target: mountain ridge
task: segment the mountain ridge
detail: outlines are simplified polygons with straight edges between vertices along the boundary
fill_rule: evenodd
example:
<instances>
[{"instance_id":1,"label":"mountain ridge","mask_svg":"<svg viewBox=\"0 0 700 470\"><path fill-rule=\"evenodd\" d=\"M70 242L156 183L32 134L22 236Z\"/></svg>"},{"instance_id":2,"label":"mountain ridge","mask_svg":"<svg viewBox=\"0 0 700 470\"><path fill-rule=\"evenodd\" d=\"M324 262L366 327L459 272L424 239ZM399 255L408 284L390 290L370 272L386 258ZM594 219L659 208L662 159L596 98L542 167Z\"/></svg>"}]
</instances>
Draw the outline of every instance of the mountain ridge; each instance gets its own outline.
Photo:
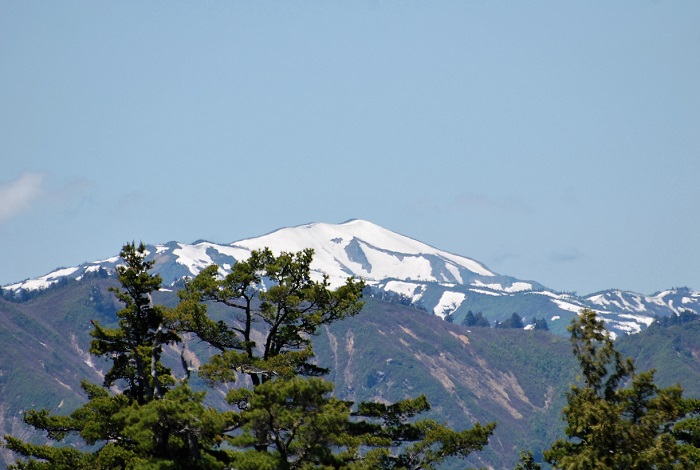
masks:
<instances>
[{"instance_id":1,"label":"mountain ridge","mask_svg":"<svg viewBox=\"0 0 700 470\"><path fill-rule=\"evenodd\" d=\"M326 275L332 288L342 285L348 276L363 278L373 293L380 295L387 294L401 301L421 308L441 317L461 321L469 310L480 311L492 322L503 321L515 311L533 324L535 318L543 318L552 323L553 331L564 335L570 318L584 308L595 309L606 319L608 329L615 335L641 332L651 324L656 316L676 315L686 311L700 314L700 293L686 288L661 290L651 296L612 288L583 296L555 291L533 280L523 280L494 272L477 260L442 250L410 237L394 232L363 219L351 219L340 224L317 222L281 228L258 237L251 237L227 244L199 240L191 244L174 241L146 246L150 256L155 262L154 271L162 276L166 288L172 288L186 277L195 276L202 269L214 263L220 266L220 274L225 275L237 261L246 259L252 250L268 247L275 252L294 252L309 248L314 249L313 276L320 281ZM116 256L67 268L60 268L44 276L8 285L2 289L20 297L22 292L45 288L64 279L80 279L86 274L101 270L112 272L120 260Z\"/></svg>"}]
</instances>

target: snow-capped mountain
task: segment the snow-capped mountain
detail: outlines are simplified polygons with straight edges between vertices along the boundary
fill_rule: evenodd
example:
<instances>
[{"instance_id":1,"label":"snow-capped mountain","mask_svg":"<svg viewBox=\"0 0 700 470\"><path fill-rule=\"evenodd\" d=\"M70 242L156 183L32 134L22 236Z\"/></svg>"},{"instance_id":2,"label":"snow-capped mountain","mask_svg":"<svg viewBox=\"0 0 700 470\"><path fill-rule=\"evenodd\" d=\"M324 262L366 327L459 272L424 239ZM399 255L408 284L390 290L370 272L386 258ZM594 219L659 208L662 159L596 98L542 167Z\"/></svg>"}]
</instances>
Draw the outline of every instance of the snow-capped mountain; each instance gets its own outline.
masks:
<instances>
[{"instance_id":1,"label":"snow-capped mountain","mask_svg":"<svg viewBox=\"0 0 700 470\"><path fill-rule=\"evenodd\" d=\"M546 319L554 331L563 332L571 317L586 306L602 313L611 331L619 333L633 333L641 331L653 321L653 317L676 314L684 310L700 313L700 293L682 289L668 290L652 296L612 290L583 297L553 291L534 281L525 281L495 273L477 261L444 251L362 220L351 220L341 224L315 223L281 229L263 236L241 240L230 244L219 244L203 241L190 244L175 242L147 246L150 257L156 260L155 271L163 277L164 285L171 285L188 276L194 276L207 266L215 262L225 274L236 261L246 259L252 250L268 247L274 252L292 252L312 247L315 253L312 271L317 278L327 274L332 286L341 285L349 275L364 279L374 294L417 306L441 317L449 316L458 321L465 316L468 310L481 311L493 321L503 320L516 311L528 321L535 317ZM118 256L74 267L60 269L41 277L7 286L3 289L16 292L45 288L63 279L80 279L88 273L99 271L110 273L119 262Z\"/></svg>"}]
</instances>

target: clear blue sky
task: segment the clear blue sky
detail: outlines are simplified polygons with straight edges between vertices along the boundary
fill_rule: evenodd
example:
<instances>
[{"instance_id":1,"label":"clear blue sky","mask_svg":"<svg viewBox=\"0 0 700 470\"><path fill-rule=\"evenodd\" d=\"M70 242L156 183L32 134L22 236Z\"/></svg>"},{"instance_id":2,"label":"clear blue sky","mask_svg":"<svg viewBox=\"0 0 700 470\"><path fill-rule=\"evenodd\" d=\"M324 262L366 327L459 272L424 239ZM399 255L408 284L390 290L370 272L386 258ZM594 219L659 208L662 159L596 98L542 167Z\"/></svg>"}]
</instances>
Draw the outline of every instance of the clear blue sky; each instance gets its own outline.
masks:
<instances>
[{"instance_id":1,"label":"clear blue sky","mask_svg":"<svg viewBox=\"0 0 700 470\"><path fill-rule=\"evenodd\" d=\"M42 275L55 268L113 256L125 241L157 242L208 240L224 243L262 234L284 226L362 218L437 247L476 259L499 273L535 280L555 289L586 293L614 287L648 294L674 286L700 287L700 1L536 2L448 1L374 1L228 2L33 2L5 1L0 8L0 285Z\"/></svg>"}]
</instances>

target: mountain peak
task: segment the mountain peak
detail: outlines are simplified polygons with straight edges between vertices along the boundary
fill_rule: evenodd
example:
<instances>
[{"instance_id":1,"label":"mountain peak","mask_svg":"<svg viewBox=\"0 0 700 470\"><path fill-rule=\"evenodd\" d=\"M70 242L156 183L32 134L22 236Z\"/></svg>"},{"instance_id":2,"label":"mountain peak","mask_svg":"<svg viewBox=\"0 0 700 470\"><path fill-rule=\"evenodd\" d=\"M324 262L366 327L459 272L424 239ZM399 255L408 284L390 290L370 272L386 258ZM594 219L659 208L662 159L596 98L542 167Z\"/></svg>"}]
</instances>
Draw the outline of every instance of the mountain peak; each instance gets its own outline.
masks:
<instances>
[{"instance_id":1,"label":"mountain peak","mask_svg":"<svg viewBox=\"0 0 700 470\"><path fill-rule=\"evenodd\" d=\"M171 285L185 277L193 277L210 264L217 264L222 274L227 273L236 262L247 259L252 251L268 247L274 252L296 252L309 248L315 250L311 275L320 280L326 275L332 287L341 286L350 275L364 280L374 293L418 306L440 316L460 320L470 308L488 314L492 321L499 321L515 312L528 318L547 316L554 324L550 328L565 335L567 320L584 308L593 308L603 316L610 330L625 333L639 332L653 322L655 315L662 316L687 311L700 311L700 294L683 289L662 291L651 297L617 290L604 291L584 297L554 292L533 281L524 281L495 273L475 260L447 252L362 219L351 219L339 224L317 222L279 229L259 237L245 239L225 245L204 241L188 244L177 242L147 246L149 257L155 261L154 271L162 277L165 285ZM104 270L111 272L121 262L118 256L72 268L62 268L42 277L6 286L5 290L17 292L46 288L64 279L80 279L88 273Z\"/></svg>"}]
</instances>

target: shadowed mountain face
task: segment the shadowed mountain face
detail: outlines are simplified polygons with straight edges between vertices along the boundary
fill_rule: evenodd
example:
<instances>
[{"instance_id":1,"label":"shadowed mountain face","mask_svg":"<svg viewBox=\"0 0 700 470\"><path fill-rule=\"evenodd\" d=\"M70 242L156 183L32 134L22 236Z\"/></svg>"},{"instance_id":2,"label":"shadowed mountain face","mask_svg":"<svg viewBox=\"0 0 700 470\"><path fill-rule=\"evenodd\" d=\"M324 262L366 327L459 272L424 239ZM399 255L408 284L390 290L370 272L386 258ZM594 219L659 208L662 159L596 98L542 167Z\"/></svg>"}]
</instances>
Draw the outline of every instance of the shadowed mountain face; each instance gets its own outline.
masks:
<instances>
[{"instance_id":1,"label":"shadowed mountain face","mask_svg":"<svg viewBox=\"0 0 700 470\"><path fill-rule=\"evenodd\" d=\"M312 270L317 279L327 276L331 286L340 286L349 275L362 278L377 296L396 299L399 303L415 306L439 317L449 316L459 324L470 310L481 313L492 323L505 320L515 312L525 319L525 327L534 323L534 318L546 319L552 332L565 335L570 319L583 308L591 308L603 315L608 329L615 335L637 333L647 328L657 317L677 315L685 311L700 313L700 293L683 288L666 290L650 296L617 290L609 290L585 296L556 292L534 281L526 281L495 273L478 261L444 251L362 220L352 220L341 224L316 223L281 229L269 234L228 244L201 242L190 244L175 242L148 246L149 258L156 260L155 271L162 276L166 285L177 285L184 277L193 276L212 263L218 264L222 273L228 272L237 260L247 259L251 250L269 247L276 252L313 248L315 252ZM96 273L111 274L119 260L117 256L69 268L62 268L44 276L6 286L3 294L7 296L22 297L33 291L70 279L79 279Z\"/></svg>"},{"instance_id":2,"label":"shadowed mountain face","mask_svg":"<svg viewBox=\"0 0 700 470\"><path fill-rule=\"evenodd\" d=\"M342 399L388 401L425 394L432 404L431 416L456 428L468 427L476 421L499 423L488 447L473 457L471 464L511 469L521 449L532 449L536 454L561 435L563 427L560 416L569 382L575 380L576 368L567 338L544 332L513 329L467 328L447 322L425 311L369 297L361 314L325 329L313 341L319 364L332 369L328 378L336 383L335 394ZM84 379L99 383L106 364L88 355L92 319L108 325L116 321L114 313L119 306L107 288L116 284L114 279L94 273L76 281L66 281L21 302L0 300L0 431L27 438L32 431L21 423L22 410L46 407L56 412L68 412L84 399L79 382ZM693 320L687 323L664 327L655 325L638 335L628 336L619 340L620 348L638 361L639 370L655 367L661 386L679 382L686 387L688 396L700 397L700 347L698 343L700 322ZM189 341L187 354L192 364L206 360L208 353L197 341ZM178 301L174 291L163 291L154 300L158 303L173 305ZM179 363L180 349L168 350L173 366ZM212 308L212 315L223 319L224 313ZM210 400L217 400L220 394L210 391ZM194 373L193 383L203 386Z\"/></svg>"}]
</instances>

